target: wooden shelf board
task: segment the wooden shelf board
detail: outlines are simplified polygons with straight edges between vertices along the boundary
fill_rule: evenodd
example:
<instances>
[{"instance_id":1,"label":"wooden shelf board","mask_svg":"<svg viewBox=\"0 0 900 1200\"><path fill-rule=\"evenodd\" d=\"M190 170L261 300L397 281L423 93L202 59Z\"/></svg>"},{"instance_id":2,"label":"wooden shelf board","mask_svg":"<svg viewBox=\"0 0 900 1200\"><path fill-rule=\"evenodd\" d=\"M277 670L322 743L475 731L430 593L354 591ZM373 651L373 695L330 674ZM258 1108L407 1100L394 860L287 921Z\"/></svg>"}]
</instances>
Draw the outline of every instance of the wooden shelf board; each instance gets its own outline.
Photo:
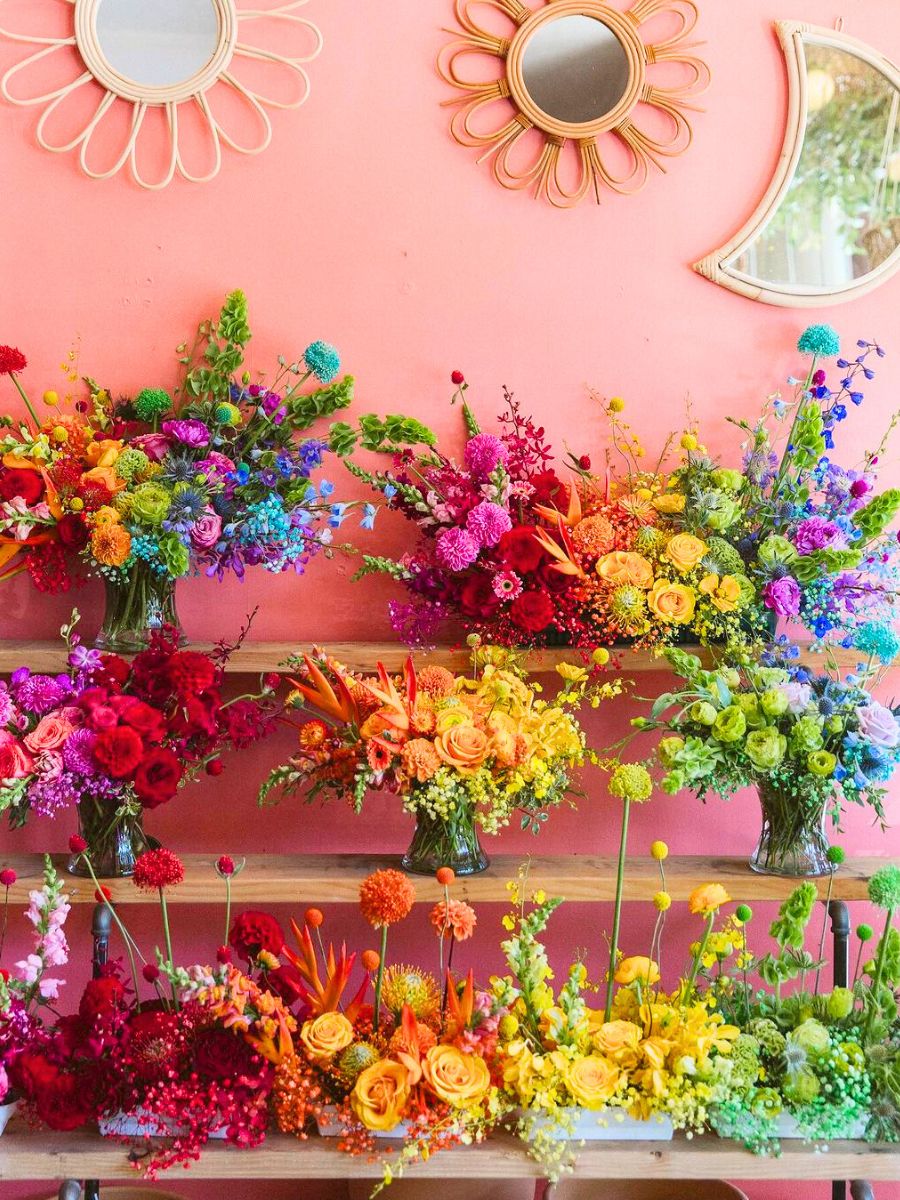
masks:
<instances>
[{"instance_id":1,"label":"wooden shelf board","mask_svg":"<svg viewBox=\"0 0 900 1200\"><path fill-rule=\"evenodd\" d=\"M54 673L65 669L65 653L59 641L0 641L0 675L7 674L24 665L35 671ZM380 661L390 670L400 669L410 651L398 642L329 642L325 646L329 653L354 671L373 671ZM249 642L228 661L226 672L238 674L252 674L278 670L290 656L307 647L297 643L279 642ZM618 669L627 673L664 672L668 670L666 663L650 651L631 651L625 648L616 656ZM579 651L571 648L552 648L526 653L526 665L535 673L552 672L557 664L564 661L579 661ZM417 659L464 672L469 667L469 652L464 648L440 647L417 655ZM860 657L858 651L837 649L833 656L842 669L855 667ZM804 649L801 654L801 661L814 665L824 662L822 655ZM684 649L698 654L709 664L713 659L710 651L687 645ZM191 648L209 652L211 643L196 643Z\"/></svg>"},{"instance_id":2,"label":"wooden shelf board","mask_svg":"<svg viewBox=\"0 0 900 1200\"><path fill-rule=\"evenodd\" d=\"M319 854L315 855L248 855L245 868L232 881L232 893L235 904L266 903L357 902L360 881L374 870L400 864L398 855ZM785 899L799 880L754 874L742 857L670 856L665 863L667 889L675 901L684 901L695 887L708 882L722 883L736 902ZM572 901L612 901L615 893L616 861L611 857L574 855L562 857L532 857L528 885ZM213 870L213 855L185 854L185 883L166 892L170 904L222 903L225 889ZM453 891L456 897L485 902L505 902L508 897L506 882L515 878L524 857L516 855L497 855L486 872L456 881ZM866 900L868 878L889 860L867 857L847 860L835 875L832 895L834 899ZM624 897L631 901L649 901L660 886L657 863L649 858L629 858ZM10 891L11 904L26 904L29 890L40 886L42 863L40 855L0 856L0 867L11 866L19 876ZM66 856L58 856L56 862L73 903L93 903L95 889L91 880L66 874ZM114 901L157 904L156 892L140 892L129 879L107 880ZM443 893L433 876L413 876L419 901L437 901ZM817 880L820 896L825 897L828 885L827 877Z\"/></svg>"},{"instance_id":3,"label":"wooden shelf board","mask_svg":"<svg viewBox=\"0 0 900 1200\"><path fill-rule=\"evenodd\" d=\"M801 1142L785 1141L780 1158L753 1155L737 1144L708 1135L690 1140L680 1136L670 1143L628 1142L589 1143L577 1151L576 1177L591 1179L646 1178L671 1179L699 1178L826 1180L837 1178L894 1181L900 1176L900 1146L872 1145L863 1142L833 1141L827 1153L818 1153ZM198 1162L191 1164L188 1179L317 1179L380 1178L382 1168L376 1159L342 1153L333 1141L311 1136L305 1143L277 1133L256 1149L240 1150L215 1142L209 1143ZM15 1128L0 1138L0 1180L135 1179L135 1169L128 1157L128 1146L89 1131L67 1133L21 1132ZM500 1134L477 1146L441 1152L409 1169L409 1178L445 1178L503 1179L540 1177L540 1167L510 1135ZM397 1144L385 1141L379 1148L384 1157L397 1153Z\"/></svg>"}]
</instances>

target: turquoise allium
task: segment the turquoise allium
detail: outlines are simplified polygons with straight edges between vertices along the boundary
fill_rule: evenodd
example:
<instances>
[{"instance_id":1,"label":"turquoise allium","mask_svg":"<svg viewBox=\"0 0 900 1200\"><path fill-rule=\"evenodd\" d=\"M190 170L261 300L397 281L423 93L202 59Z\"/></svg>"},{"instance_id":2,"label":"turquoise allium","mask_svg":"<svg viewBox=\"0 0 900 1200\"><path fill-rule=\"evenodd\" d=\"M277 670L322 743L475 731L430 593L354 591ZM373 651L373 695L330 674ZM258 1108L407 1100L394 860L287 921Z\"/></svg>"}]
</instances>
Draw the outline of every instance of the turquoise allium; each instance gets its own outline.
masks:
<instances>
[{"instance_id":1,"label":"turquoise allium","mask_svg":"<svg viewBox=\"0 0 900 1200\"><path fill-rule=\"evenodd\" d=\"M170 411L172 407L172 399L164 389L154 388L144 388L135 398L133 404L136 413L139 419L146 422L151 422L157 417Z\"/></svg>"},{"instance_id":2,"label":"turquoise allium","mask_svg":"<svg viewBox=\"0 0 900 1200\"><path fill-rule=\"evenodd\" d=\"M323 341L316 341L308 346L304 352L303 357L306 366L323 384L327 384L335 378L340 368L340 357L338 352L333 346Z\"/></svg>"},{"instance_id":3,"label":"turquoise allium","mask_svg":"<svg viewBox=\"0 0 900 1200\"><path fill-rule=\"evenodd\" d=\"M853 647L865 654L873 655L886 665L893 661L900 653L900 635L886 622L876 622L872 621L864 624L858 628L853 637Z\"/></svg>"},{"instance_id":4,"label":"turquoise allium","mask_svg":"<svg viewBox=\"0 0 900 1200\"><path fill-rule=\"evenodd\" d=\"M891 864L882 868L873 875L868 885L868 893L870 901L878 907L885 910L892 910L900 907L900 867Z\"/></svg>"},{"instance_id":5,"label":"turquoise allium","mask_svg":"<svg viewBox=\"0 0 900 1200\"><path fill-rule=\"evenodd\" d=\"M840 345L839 336L833 328L826 324L815 324L806 328L798 340L798 351L817 357L836 357L840 352Z\"/></svg>"}]
</instances>

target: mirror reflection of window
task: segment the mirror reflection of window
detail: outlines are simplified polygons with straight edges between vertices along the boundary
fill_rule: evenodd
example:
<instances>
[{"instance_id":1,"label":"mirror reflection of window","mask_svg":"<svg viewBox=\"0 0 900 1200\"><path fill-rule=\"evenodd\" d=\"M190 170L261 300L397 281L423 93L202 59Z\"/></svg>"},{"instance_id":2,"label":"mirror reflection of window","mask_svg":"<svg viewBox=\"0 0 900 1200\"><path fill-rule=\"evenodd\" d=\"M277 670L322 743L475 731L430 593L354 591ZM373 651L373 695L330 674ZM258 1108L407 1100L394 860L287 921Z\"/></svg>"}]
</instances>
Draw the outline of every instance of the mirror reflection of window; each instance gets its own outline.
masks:
<instances>
[{"instance_id":1,"label":"mirror reflection of window","mask_svg":"<svg viewBox=\"0 0 900 1200\"><path fill-rule=\"evenodd\" d=\"M213 0L101 0L96 13L96 36L104 57L113 69L126 78L148 87L170 86L192 78L200 72L214 56L219 40L219 20Z\"/></svg>"},{"instance_id":2,"label":"mirror reflection of window","mask_svg":"<svg viewBox=\"0 0 900 1200\"><path fill-rule=\"evenodd\" d=\"M522 59L522 70L525 86L534 103L544 112L558 120L578 124L596 120L612 110L623 97L630 83L630 69L625 49L610 28L593 17L574 15L554 19L540 26L529 39Z\"/></svg>"},{"instance_id":3,"label":"mirror reflection of window","mask_svg":"<svg viewBox=\"0 0 900 1200\"><path fill-rule=\"evenodd\" d=\"M780 206L750 246L730 264L737 272L775 284L831 289L853 283L890 257L900 242L900 93L879 70L857 57L833 47L806 42L808 119L796 173Z\"/></svg>"}]
</instances>

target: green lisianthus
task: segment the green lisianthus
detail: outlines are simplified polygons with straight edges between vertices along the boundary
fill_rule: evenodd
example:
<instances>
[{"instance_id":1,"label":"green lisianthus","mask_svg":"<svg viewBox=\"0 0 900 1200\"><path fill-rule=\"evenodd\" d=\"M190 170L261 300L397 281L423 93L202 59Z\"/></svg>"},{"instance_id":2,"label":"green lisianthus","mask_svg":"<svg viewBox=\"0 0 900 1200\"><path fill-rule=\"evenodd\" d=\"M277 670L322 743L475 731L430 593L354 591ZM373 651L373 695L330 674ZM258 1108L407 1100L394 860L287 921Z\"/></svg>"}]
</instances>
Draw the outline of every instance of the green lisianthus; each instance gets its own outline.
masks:
<instances>
[{"instance_id":1,"label":"green lisianthus","mask_svg":"<svg viewBox=\"0 0 900 1200\"><path fill-rule=\"evenodd\" d=\"M759 728L767 724L766 714L761 710L759 697L754 693L742 693L735 698L735 702L744 714L748 729Z\"/></svg>"},{"instance_id":2,"label":"green lisianthus","mask_svg":"<svg viewBox=\"0 0 900 1200\"><path fill-rule=\"evenodd\" d=\"M747 731L747 721L744 713L738 705L732 704L725 708L717 715L713 727L713 736L720 741L728 743L739 741Z\"/></svg>"},{"instance_id":3,"label":"green lisianthus","mask_svg":"<svg viewBox=\"0 0 900 1200\"><path fill-rule=\"evenodd\" d=\"M167 515L171 504L171 496L168 490L160 484L151 481L138 486L131 495L131 516L138 521L153 526L160 525Z\"/></svg>"},{"instance_id":4,"label":"green lisianthus","mask_svg":"<svg viewBox=\"0 0 900 1200\"><path fill-rule=\"evenodd\" d=\"M823 721L821 717L812 713L806 713L795 722L790 735L792 748L799 753L810 753L821 749L824 741L823 730Z\"/></svg>"},{"instance_id":5,"label":"green lisianthus","mask_svg":"<svg viewBox=\"0 0 900 1200\"><path fill-rule=\"evenodd\" d=\"M697 701L692 703L687 712L687 716L689 720L701 725L712 726L716 722L717 716L717 711L712 703L705 701Z\"/></svg>"},{"instance_id":6,"label":"green lisianthus","mask_svg":"<svg viewBox=\"0 0 900 1200\"><path fill-rule=\"evenodd\" d=\"M807 766L811 774L825 778L830 777L833 773L837 763L836 755L826 750L822 749L817 751L810 752L807 757Z\"/></svg>"},{"instance_id":7,"label":"green lisianthus","mask_svg":"<svg viewBox=\"0 0 900 1200\"><path fill-rule=\"evenodd\" d=\"M756 769L762 771L772 770L780 764L787 750L787 738L774 727L770 726L752 731L748 734L744 748L747 756Z\"/></svg>"},{"instance_id":8,"label":"green lisianthus","mask_svg":"<svg viewBox=\"0 0 900 1200\"><path fill-rule=\"evenodd\" d=\"M787 694L779 689L769 689L760 696L760 706L768 718L775 718L784 714L787 710L789 702Z\"/></svg>"},{"instance_id":9,"label":"green lisianthus","mask_svg":"<svg viewBox=\"0 0 900 1200\"><path fill-rule=\"evenodd\" d=\"M830 1047L830 1040L827 1028L819 1021L811 1018L804 1021L789 1035L789 1040L800 1046L809 1054L820 1055L826 1052Z\"/></svg>"},{"instance_id":10,"label":"green lisianthus","mask_svg":"<svg viewBox=\"0 0 900 1200\"><path fill-rule=\"evenodd\" d=\"M718 468L712 472L712 480L715 486L726 491L737 493L741 491L745 482L745 478L742 473L734 469L724 468Z\"/></svg>"},{"instance_id":11,"label":"green lisianthus","mask_svg":"<svg viewBox=\"0 0 900 1200\"><path fill-rule=\"evenodd\" d=\"M674 766L678 755L685 745L683 737L673 735L662 738L658 747L658 755L660 763L667 769Z\"/></svg>"},{"instance_id":12,"label":"green lisianthus","mask_svg":"<svg viewBox=\"0 0 900 1200\"><path fill-rule=\"evenodd\" d=\"M741 511L740 505L735 499L723 492L715 492L710 498L713 502L707 513L705 518L707 526L714 531L721 532L730 528L739 518Z\"/></svg>"},{"instance_id":13,"label":"green lisianthus","mask_svg":"<svg viewBox=\"0 0 900 1200\"><path fill-rule=\"evenodd\" d=\"M790 564L798 558L798 552L791 542L781 535L771 534L761 543L758 552L758 557L761 564L769 568L781 564Z\"/></svg>"}]
</instances>

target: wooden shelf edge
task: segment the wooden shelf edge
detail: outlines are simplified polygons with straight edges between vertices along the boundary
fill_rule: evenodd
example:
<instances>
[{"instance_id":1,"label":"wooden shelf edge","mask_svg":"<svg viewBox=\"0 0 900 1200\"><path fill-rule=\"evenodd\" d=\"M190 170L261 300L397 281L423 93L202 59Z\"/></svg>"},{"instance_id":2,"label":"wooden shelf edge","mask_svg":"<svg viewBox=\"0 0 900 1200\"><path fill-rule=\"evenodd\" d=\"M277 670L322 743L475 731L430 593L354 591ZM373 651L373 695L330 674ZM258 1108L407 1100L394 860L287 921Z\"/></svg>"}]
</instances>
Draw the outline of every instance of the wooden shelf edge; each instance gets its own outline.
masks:
<instances>
[{"instance_id":1,"label":"wooden shelf edge","mask_svg":"<svg viewBox=\"0 0 900 1200\"><path fill-rule=\"evenodd\" d=\"M373 870L399 866L399 855L320 854L314 855L282 855L250 854L243 870L231 882L234 904L262 904L357 903L359 883ZM610 856L544 856L496 855L485 873L456 880L454 895L477 902L507 902L507 882L515 878L522 863L529 861L528 886L576 902L612 901L615 894L616 860ZM721 882L736 903L785 899L800 880L752 873L743 857L672 856L666 860L667 889L676 902L685 901L696 887L706 882ZM217 904L223 902L224 890L213 869L214 855L184 854L185 882L167 892L169 904ZM889 859L872 856L847 860L835 874L831 898L849 901L866 900L868 879ZM629 859L624 898L632 902L649 902L659 886L657 863L649 857ZM10 890L10 904L26 904L29 890L40 886L42 859L40 855L0 856L0 867L9 866L17 872L17 881ZM68 875L65 855L54 858L72 904L95 903L92 880ZM158 903L156 893L140 892L129 879L104 880L116 903ZM436 902L444 892L431 876L412 876L419 902ZM828 877L815 880L822 899L828 894Z\"/></svg>"}]
</instances>

